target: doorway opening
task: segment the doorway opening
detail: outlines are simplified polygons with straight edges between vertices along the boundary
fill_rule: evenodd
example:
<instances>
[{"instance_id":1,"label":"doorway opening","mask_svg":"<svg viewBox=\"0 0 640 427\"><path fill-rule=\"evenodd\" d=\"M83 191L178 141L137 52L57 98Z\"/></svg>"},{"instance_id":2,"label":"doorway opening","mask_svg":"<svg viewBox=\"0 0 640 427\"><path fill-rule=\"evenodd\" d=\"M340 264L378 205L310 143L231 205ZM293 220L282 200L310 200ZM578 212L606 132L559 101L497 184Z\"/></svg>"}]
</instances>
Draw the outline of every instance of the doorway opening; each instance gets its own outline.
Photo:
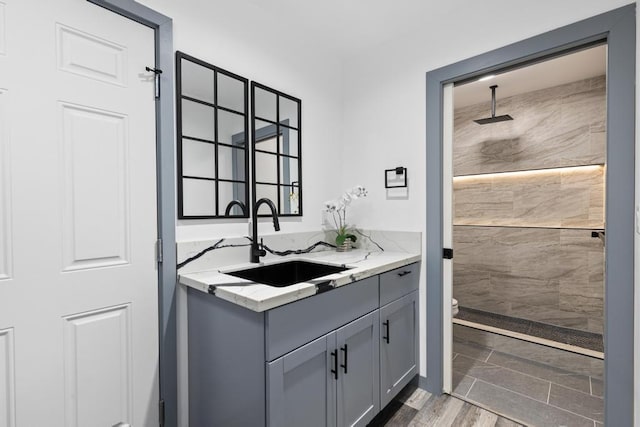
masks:
<instances>
[{"instance_id":1,"label":"doorway opening","mask_svg":"<svg viewBox=\"0 0 640 427\"><path fill-rule=\"evenodd\" d=\"M452 315L452 394L526 424L573 424L603 422L604 308L606 120L606 47L604 43L504 72L495 72L453 86L453 125L451 154L452 172L452 216L452 244L456 255L452 265L452 291L458 309Z\"/></svg>"}]
</instances>

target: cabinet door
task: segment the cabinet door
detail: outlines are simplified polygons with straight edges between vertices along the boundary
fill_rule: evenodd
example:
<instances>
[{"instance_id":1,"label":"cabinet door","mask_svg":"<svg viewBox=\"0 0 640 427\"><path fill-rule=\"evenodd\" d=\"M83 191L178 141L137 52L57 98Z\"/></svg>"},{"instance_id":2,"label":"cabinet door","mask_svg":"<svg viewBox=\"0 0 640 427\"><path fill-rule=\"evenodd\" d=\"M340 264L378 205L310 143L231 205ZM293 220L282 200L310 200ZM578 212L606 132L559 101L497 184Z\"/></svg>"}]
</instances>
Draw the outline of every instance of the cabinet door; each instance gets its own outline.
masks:
<instances>
[{"instance_id":1,"label":"cabinet door","mask_svg":"<svg viewBox=\"0 0 640 427\"><path fill-rule=\"evenodd\" d=\"M348 426L364 426L372 420L380 410L379 389L379 312L377 310L344 326L336 331L337 347L339 358L339 378L337 384L337 427Z\"/></svg>"},{"instance_id":2,"label":"cabinet door","mask_svg":"<svg viewBox=\"0 0 640 427\"><path fill-rule=\"evenodd\" d=\"M335 351L335 333L330 333L307 344L267 364L267 412L268 426L272 427L299 426L335 427L335 404L336 400L335 389L335 370L338 363Z\"/></svg>"},{"instance_id":3,"label":"cabinet door","mask_svg":"<svg viewBox=\"0 0 640 427\"><path fill-rule=\"evenodd\" d=\"M381 408L385 407L395 396L417 373L417 325L418 317L417 296L419 292L415 291L380 308L380 394Z\"/></svg>"}]
</instances>

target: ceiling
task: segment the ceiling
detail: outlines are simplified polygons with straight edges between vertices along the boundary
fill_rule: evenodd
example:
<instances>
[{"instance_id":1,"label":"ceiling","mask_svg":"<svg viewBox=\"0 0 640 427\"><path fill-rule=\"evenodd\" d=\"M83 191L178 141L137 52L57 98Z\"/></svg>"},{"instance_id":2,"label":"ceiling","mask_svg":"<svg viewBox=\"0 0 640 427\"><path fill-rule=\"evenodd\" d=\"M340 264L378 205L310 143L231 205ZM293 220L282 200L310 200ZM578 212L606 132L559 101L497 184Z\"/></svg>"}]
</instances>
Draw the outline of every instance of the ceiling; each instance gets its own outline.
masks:
<instances>
[{"instance_id":1,"label":"ceiling","mask_svg":"<svg viewBox=\"0 0 640 427\"><path fill-rule=\"evenodd\" d=\"M262 9L266 15L275 15L279 17L279 23L297 36L303 38L307 44L326 47L344 57L369 47L379 45L387 41L416 31L421 28L429 27L441 17L445 16L454 17L465 8L465 0L436 1L432 0L395 0L391 1L371 0L323 0L319 1L291 0L235 0L253 4Z\"/></svg>"},{"instance_id":2,"label":"ceiling","mask_svg":"<svg viewBox=\"0 0 640 427\"><path fill-rule=\"evenodd\" d=\"M629 2L629 0L539 0L526 2L526 13L522 13L523 3L510 0L490 0L483 2L459 0L182 0L137 0L166 12L171 16L181 14L189 19L200 20L207 25L224 28L219 39L211 40L211 44L230 44L224 36L255 45L257 50L266 54L280 54L293 61L308 55L345 64L355 63L359 55L375 55L381 51L380 61L394 61L390 51L409 52L415 50L416 58L429 58L428 64L420 71L425 72L439 64L447 64L514 41L566 23L566 15L578 20ZM462 106L490 100L489 85L498 84L497 94L498 99L529 91L604 74L606 47L602 46L524 68L501 74L491 81L461 85L455 89L455 106ZM532 34L526 33L529 27L533 27Z\"/></svg>"},{"instance_id":3,"label":"ceiling","mask_svg":"<svg viewBox=\"0 0 640 427\"><path fill-rule=\"evenodd\" d=\"M433 46L461 43L463 51L472 47L477 41L487 39L492 43L496 33L504 32L504 44L516 41L510 35L517 29L525 29L519 37L525 37L566 24L566 16L572 16L577 20L623 5L631 0L546 0L526 1L526 6L512 0L490 0L483 2L463 0L200 0L137 0L152 7L165 5L167 10L196 11L197 17L211 25L232 28L235 36L246 36L258 43L255 34L263 34L265 39L278 41L276 48L295 52L301 49L329 53L344 60L367 50L373 50L388 43L414 43L417 48L422 44L427 52ZM529 26L536 29L532 34L526 33Z\"/></svg>"},{"instance_id":4,"label":"ceiling","mask_svg":"<svg viewBox=\"0 0 640 427\"><path fill-rule=\"evenodd\" d=\"M490 85L497 85L496 94L497 99L505 98L511 96L602 75L606 73L606 45L601 45L596 47L580 51L497 75L493 78L485 81L476 81L454 87L454 106L457 108L491 100Z\"/></svg>"}]
</instances>

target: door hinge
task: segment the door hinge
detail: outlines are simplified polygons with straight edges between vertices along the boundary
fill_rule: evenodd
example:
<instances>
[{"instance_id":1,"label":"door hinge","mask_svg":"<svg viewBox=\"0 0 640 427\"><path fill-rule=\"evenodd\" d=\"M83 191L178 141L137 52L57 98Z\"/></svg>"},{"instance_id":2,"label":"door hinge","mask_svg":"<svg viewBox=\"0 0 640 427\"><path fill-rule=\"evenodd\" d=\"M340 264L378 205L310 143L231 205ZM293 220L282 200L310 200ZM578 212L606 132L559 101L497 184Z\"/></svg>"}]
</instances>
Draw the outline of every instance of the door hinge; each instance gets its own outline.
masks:
<instances>
[{"instance_id":1,"label":"door hinge","mask_svg":"<svg viewBox=\"0 0 640 427\"><path fill-rule=\"evenodd\" d=\"M156 260L157 263L162 263L163 261L163 250L162 239L158 239L156 242L155 248Z\"/></svg>"},{"instance_id":2,"label":"door hinge","mask_svg":"<svg viewBox=\"0 0 640 427\"><path fill-rule=\"evenodd\" d=\"M443 248L443 258L446 259L453 259L453 249L451 248Z\"/></svg>"},{"instance_id":3,"label":"door hinge","mask_svg":"<svg viewBox=\"0 0 640 427\"><path fill-rule=\"evenodd\" d=\"M145 69L146 71L155 73L154 74L155 98L158 99L160 98L160 75L162 74L162 70L157 68L152 68L147 66Z\"/></svg>"},{"instance_id":4,"label":"door hinge","mask_svg":"<svg viewBox=\"0 0 640 427\"><path fill-rule=\"evenodd\" d=\"M159 423L160 427L164 427L165 423L165 404L164 400L160 400L159 403Z\"/></svg>"}]
</instances>

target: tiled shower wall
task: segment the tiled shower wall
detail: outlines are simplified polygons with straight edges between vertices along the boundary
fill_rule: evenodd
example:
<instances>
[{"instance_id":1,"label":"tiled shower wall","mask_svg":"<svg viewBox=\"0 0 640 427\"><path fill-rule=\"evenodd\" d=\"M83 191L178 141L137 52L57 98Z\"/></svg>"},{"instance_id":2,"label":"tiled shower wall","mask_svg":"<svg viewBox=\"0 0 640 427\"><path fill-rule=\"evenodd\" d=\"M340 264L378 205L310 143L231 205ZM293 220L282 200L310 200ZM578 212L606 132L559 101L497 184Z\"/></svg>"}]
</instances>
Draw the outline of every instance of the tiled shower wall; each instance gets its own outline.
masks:
<instances>
[{"instance_id":1,"label":"tiled shower wall","mask_svg":"<svg viewBox=\"0 0 640 427\"><path fill-rule=\"evenodd\" d=\"M601 76L563 85L531 92L497 100L497 115L510 114L515 120L480 126L472 120L490 116L490 101L456 109L454 119L454 145L453 156L454 176L518 170L530 170L543 168L572 166L590 164L603 164L605 159L605 126L606 118L605 77Z\"/></svg>"},{"instance_id":2,"label":"tiled shower wall","mask_svg":"<svg viewBox=\"0 0 640 427\"><path fill-rule=\"evenodd\" d=\"M604 76L506 98L497 105L498 114L511 114L513 121L481 126L471 120L487 116L489 102L456 109L454 141L454 265L454 295L462 306L594 332L602 333L604 282L604 245L601 239L591 237L591 230L604 229L605 81ZM492 173L518 170L514 173Z\"/></svg>"},{"instance_id":3,"label":"tiled shower wall","mask_svg":"<svg viewBox=\"0 0 640 427\"><path fill-rule=\"evenodd\" d=\"M460 305L500 314L593 332L602 333L603 305L603 256L602 243L597 239L591 238L589 230L460 226L454 228L454 297L458 299Z\"/></svg>"}]
</instances>

